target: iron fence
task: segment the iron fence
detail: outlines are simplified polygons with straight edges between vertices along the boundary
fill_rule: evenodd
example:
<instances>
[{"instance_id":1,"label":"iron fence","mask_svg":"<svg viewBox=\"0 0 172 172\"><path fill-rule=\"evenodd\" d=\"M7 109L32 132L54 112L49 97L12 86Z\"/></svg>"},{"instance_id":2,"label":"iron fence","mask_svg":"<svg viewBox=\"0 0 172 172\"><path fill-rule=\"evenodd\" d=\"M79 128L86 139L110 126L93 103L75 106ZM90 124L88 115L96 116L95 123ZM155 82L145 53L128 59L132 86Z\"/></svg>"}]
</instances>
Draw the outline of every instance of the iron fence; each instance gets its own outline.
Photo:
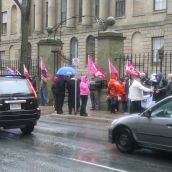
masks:
<instances>
[{"instance_id":1,"label":"iron fence","mask_svg":"<svg viewBox=\"0 0 172 172\"><path fill-rule=\"evenodd\" d=\"M164 53L163 55L159 56L157 54L157 59L153 58L153 55L149 53L145 53L141 55L142 54L136 55L122 55L118 58L115 58L114 60L114 64L118 69L121 77L125 75L125 67L127 63L127 61L131 61L131 62L136 68L138 70L141 72L144 72L149 75L153 73L162 72L165 77L170 73L172 72L172 54L171 52L169 53Z\"/></svg>"},{"instance_id":2,"label":"iron fence","mask_svg":"<svg viewBox=\"0 0 172 172\"><path fill-rule=\"evenodd\" d=\"M5 74L6 73L7 67L11 68L12 70L20 72L20 68L21 62L20 60L2 60L1 58L0 63L0 72L1 74ZM39 60L35 59L31 59L33 60L28 60L23 62L28 70L31 76L35 76L37 79L39 75Z\"/></svg>"}]
</instances>

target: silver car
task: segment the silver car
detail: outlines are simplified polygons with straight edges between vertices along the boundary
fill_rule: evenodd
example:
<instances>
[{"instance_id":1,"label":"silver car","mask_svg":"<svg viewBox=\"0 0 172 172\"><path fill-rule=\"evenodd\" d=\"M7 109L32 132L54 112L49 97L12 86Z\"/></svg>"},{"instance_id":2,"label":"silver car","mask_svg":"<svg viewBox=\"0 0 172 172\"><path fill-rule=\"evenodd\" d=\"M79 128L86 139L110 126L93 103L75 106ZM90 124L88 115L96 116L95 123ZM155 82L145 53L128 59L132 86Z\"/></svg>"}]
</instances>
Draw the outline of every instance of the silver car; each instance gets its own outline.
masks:
<instances>
[{"instance_id":1,"label":"silver car","mask_svg":"<svg viewBox=\"0 0 172 172\"><path fill-rule=\"evenodd\" d=\"M172 96L170 96L166 98L157 103L142 113L140 114L134 114L125 116L118 119L115 119L112 123L110 128L109 129L109 140L111 143L115 143L117 147L121 152L125 152L129 153L133 151L134 149L142 147L158 150L172 151Z\"/></svg>"}]
</instances>

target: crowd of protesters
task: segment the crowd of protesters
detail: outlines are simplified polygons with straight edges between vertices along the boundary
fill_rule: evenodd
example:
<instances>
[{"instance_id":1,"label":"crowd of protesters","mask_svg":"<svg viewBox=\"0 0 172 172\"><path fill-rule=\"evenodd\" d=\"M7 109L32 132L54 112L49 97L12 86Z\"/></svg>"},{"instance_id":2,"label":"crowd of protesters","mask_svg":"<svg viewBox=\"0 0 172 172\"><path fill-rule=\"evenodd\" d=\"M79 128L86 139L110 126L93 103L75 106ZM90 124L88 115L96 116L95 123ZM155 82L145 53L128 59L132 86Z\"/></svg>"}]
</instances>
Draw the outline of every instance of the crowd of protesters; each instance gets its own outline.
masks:
<instances>
[{"instance_id":1,"label":"crowd of protesters","mask_svg":"<svg viewBox=\"0 0 172 172\"><path fill-rule=\"evenodd\" d=\"M161 72L158 72L154 74L149 78L146 74L147 73L141 73L136 77L132 77L128 75L126 75L122 78L118 79L116 75L113 75L110 79L108 83L108 97L107 101L109 105L109 109L111 113L115 113L119 111L119 105L121 105L121 108L123 112L135 113L139 113L144 111L147 107L148 106L144 106L144 102L145 98L146 97L150 98L150 102L149 106L155 102L157 102L168 96L172 95L172 74L168 74L167 80L166 80Z\"/></svg>"},{"instance_id":2,"label":"crowd of protesters","mask_svg":"<svg viewBox=\"0 0 172 172\"><path fill-rule=\"evenodd\" d=\"M121 79L116 75L112 75L107 84L108 89L107 102L109 111L114 114L119 112L134 113L139 113L144 111L146 107L143 107L143 101L146 96L151 97L151 102L157 102L161 100L167 96L172 95L172 74L169 74L166 80L161 72L156 72L158 73L151 75L153 76L148 77L146 73L141 73L136 77L132 77L129 75L124 75ZM80 116L88 116L87 109L87 105L88 99L90 96L91 104L90 110L100 110L100 94L102 86L102 79L94 76L88 80L87 76L82 76L77 80L73 74L69 76L56 76L53 78L52 91L54 98L54 107L57 114L63 114L63 106L66 92L68 96L67 98L69 114L75 114L80 113Z\"/></svg>"}]
</instances>

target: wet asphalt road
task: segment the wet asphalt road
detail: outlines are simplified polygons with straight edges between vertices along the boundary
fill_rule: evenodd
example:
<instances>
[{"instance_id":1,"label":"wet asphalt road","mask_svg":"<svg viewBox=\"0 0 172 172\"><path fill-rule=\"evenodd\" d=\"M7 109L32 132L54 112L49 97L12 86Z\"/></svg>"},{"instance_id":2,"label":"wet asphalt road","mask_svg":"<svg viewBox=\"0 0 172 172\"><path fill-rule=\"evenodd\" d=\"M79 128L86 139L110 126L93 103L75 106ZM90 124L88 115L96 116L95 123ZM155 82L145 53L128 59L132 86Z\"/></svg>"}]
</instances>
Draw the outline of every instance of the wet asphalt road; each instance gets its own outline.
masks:
<instances>
[{"instance_id":1,"label":"wet asphalt road","mask_svg":"<svg viewBox=\"0 0 172 172\"><path fill-rule=\"evenodd\" d=\"M117 151L115 146L107 142L108 137L107 134L108 125L103 123L81 122L61 122L50 116L42 116L32 135L24 137L18 129L8 130L0 130L0 171L3 172L71 172L108 172L113 171L122 172L126 171L135 172L168 172L172 171L172 155L167 153L156 153L145 149L137 151L130 155L121 153Z\"/></svg>"}]
</instances>

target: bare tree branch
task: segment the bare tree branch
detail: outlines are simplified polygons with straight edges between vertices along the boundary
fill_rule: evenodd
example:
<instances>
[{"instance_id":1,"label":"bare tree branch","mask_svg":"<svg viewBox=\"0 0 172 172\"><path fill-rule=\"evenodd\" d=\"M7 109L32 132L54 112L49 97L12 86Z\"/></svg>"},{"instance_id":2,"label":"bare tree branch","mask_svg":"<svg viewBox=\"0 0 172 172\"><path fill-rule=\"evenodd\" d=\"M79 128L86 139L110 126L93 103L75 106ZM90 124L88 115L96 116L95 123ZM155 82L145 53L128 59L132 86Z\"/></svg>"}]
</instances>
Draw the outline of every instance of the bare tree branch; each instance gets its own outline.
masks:
<instances>
[{"instance_id":1,"label":"bare tree branch","mask_svg":"<svg viewBox=\"0 0 172 172\"><path fill-rule=\"evenodd\" d=\"M17 5L20 9L21 11L22 8L20 2L17 0L13 0Z\"/></svg>"}]
</instances>

